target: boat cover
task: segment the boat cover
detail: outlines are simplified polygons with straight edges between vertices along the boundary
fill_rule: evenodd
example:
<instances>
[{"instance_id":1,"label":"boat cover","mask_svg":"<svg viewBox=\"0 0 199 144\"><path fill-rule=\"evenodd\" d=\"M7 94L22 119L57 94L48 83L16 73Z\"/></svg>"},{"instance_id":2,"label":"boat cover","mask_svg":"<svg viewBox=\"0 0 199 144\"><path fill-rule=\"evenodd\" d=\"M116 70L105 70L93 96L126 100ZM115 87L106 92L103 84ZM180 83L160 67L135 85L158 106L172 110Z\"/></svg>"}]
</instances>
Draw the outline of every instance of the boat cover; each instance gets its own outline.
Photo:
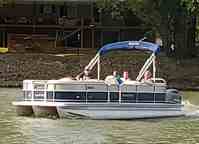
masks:
<instances>
[{"instance_id":1,"label":"boat cover","mask_svg":"<svg viewBox=\"0 0 199 144\"><path fill-rule=\"evenodd\" d=\"M149 42L139 41L125 41L121 42L117 42L108 44L103 46L98 52L101 56L102 55L108 52L108 51L117 50L142 50L151 51L156 54L160 52L160 48L159 45Z\"/></svg>"}]
</instances>

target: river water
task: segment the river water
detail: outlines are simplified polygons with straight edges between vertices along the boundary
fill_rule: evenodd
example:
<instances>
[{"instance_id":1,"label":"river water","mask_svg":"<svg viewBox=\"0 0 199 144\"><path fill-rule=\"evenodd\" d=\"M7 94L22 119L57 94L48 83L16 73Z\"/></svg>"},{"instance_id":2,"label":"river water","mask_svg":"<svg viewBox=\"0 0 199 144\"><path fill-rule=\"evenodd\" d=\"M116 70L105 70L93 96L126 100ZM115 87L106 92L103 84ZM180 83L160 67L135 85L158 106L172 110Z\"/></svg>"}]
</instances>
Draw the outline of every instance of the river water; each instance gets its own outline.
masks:
<instances>
[{"instance_id":1,"label":"river water","mask_svg":"<svg viewBox=\"0 0 199 144\"><path fill-rule=\"evenodd\" d=\"M199 143L199 117L196 116L192 117L166 118L162 119L132 120L126 121L118 121L114 120L110 121L100 120L78 120L56 119L57 120L42 118L26 117L22 117L16 116L15 109L11 104L12 101L14 101L16 96L21 94L20 89L14 89L0 88L0 144L149 144L155 144L153 143L162 144L194 144ZM199 103L199 92L184 92L186 102L190 105L196 107Z\"/></svg>"}]
</instances>

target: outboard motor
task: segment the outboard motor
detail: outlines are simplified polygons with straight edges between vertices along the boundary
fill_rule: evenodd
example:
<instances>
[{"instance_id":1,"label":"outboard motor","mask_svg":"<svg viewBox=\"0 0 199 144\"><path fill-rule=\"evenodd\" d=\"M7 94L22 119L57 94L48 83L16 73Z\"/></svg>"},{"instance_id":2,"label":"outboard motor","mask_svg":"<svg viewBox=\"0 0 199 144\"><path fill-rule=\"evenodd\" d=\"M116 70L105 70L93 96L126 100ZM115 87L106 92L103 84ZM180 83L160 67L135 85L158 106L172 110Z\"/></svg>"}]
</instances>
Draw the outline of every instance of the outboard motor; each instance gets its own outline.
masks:
<instances>
[{"instance_id":1,"label":"outboard motor","mask_svg":"<svg viewBox=\"0 0 199 144\"><path fill-rule=\"evenodd\" d=\"M165 97L166 102L174 104L181 104L182 98L181 94L180 93L177 89L167 89L166 92L166 99Z\"/></svg>"}]
</instances>

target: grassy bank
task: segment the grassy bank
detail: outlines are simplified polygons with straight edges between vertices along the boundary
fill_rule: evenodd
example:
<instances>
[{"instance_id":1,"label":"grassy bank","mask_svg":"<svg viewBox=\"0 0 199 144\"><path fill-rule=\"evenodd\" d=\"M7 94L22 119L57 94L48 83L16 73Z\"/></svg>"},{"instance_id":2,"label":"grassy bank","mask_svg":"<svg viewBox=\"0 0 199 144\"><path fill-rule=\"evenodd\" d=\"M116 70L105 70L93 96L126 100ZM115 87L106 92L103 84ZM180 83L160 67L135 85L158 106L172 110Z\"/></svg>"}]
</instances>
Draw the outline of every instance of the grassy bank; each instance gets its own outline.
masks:
<instances>
[{"instance_id":1,"label":"grassy bank","mask_svg":"<svg viewBox=\"0 0 199 144\"><path fill-rule=\"evenodd\" d=\"M23 79L58 79L69 76L73 76L74 77L83 70L84 66L86 66L91 59L95 55L71 55L59 56L48 54L31 54L29 53L25 54L0 54L0 87L16 87L21 86ZM163 56L159 56L157 59L157 76L166 79L170 87L174 87L180 89L199 89L199 58L189 60L177 61L173 59ZM102 79L104 79L106 75L110 75L114 70L120 71L121 75L123 71L128 71L130 79L135 79L140 69L145 61L149 55L147 54L136 54L138 53L129 54L126 52L121 54L120 52L115 52L113 53L109 53L106 57L102 57L101 64L102 62ZM96 77L96 69L94 69L92 77Z\"/></svg>"}]
</instances>

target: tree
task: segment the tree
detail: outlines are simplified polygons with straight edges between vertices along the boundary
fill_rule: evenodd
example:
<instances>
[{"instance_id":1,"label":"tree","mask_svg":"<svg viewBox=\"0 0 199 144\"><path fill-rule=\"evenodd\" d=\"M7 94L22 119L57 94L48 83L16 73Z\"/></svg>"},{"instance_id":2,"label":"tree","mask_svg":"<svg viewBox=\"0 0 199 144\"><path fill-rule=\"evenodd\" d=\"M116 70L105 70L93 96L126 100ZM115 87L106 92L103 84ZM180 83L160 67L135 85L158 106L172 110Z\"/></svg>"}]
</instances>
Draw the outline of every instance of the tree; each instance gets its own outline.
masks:
<instances>
[{"instance_id":1,"label":"tree","mask_svg":"<svg viewBox=\"0 0 199 144\"><path fill-rule=\"evenodd\" d=\"M112 17L123 18L125 14L126 10L131 11L144 22L144 25L151 27L151 29L157 33L159 33L163 40L164 50L168 55L173 55L179 58L191 57L196 55L195 40L196 20L196 16L199 12L199 0L171 0L173 1L167 0L122 0L118 1L110 0L99 0L98 5L100 9L106 12L111 13ZM171 45L174 45L174 50L171 49Z\"/></svg>"},{"instance_id":2,"label":"tree","mask_svg":"<svg viewBox=\"0 0 199 144\"><path fill-rule=\"evenodd\" d=\"M13 7L11 6L15 5L15 0L0 0L0 8L3 7Z\"/></svg>"},{"instance_id":3,"label":"tree","mask_svg":"<svg viewBox=\"0 0 199 144\"><path fill-rule=\"evenodd\" d=\"M176 57L181 58L187 57L187 58L195 56L197 56L197 50L195 45L196 41L196 18L199 11L198 9L199 7L199 1L197 0L181 0L177 7L175 15L175 21L174 25L175 35L174 39L175 39L176 50L175 53Z\"/></svg>"}]
</instances>

